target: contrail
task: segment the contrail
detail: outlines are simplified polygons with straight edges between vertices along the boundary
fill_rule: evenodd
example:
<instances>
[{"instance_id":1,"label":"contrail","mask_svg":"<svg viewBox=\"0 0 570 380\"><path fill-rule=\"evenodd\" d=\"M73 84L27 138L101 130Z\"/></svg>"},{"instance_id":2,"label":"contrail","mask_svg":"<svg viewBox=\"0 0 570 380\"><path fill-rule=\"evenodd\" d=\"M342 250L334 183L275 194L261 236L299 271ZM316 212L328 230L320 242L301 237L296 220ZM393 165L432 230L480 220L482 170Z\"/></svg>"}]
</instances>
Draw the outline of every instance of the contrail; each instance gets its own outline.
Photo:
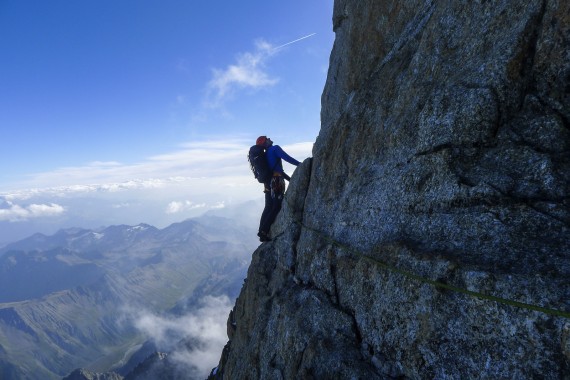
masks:
<instances>
[{"instance_id":1,"label":"contrail","mask_svg":"<svg viewBox=\"0 0 570 380\"><path fill-rule=\"evenodd\" d=\"M316 33L311 33L313 34L310 34L292 41L279 46L273 49L273 51L275 51L282 48L286 46L302 40L310 37L316 35Z\"/></svg>"}]
</instances>

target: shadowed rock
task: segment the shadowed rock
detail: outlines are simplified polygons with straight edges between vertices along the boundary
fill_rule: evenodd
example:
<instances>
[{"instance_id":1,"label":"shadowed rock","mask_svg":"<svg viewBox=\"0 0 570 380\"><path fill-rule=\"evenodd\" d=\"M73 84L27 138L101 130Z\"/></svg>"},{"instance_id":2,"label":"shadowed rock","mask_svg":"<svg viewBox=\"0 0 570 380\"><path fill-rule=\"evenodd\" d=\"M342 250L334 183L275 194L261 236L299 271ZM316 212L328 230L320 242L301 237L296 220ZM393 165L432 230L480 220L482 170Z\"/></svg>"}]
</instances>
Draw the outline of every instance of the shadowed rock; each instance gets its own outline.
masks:
<instances>
[{"instance_id":1,"label":"shadowed rock","mask_svg":"<svg viewBox=\"0 0 570 380\"><path fill-rule=\"evenodd\" d=\"M213 377L231 379L455 378L567 378L570 374L570 211L569 207L570 149L570 3L558 1L413 1L335 0L333 26L336 36L322 100L321 130L312 155L294 174L282 211L272 229L273 242L261 245L253 256L247 279L233 311L232 339ZM485 299L444 288L440 285L500 297L508 301ZM537 311L508 300L564 312Z\"/></svg>"}]
</instances>

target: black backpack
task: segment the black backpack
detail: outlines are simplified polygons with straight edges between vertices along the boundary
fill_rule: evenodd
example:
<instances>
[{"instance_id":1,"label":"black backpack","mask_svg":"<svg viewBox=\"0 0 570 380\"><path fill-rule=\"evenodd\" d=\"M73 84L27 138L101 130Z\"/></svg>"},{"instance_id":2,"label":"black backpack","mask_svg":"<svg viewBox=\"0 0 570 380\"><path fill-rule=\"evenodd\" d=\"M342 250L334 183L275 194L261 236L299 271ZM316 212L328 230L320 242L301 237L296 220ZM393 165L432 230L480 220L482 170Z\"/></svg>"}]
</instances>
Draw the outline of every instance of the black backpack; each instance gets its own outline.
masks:
<instances>
[{"instance_id":1,"label":"black backpack","mask_svg":"<svg viewBox=\"0 0 570 380\"><path fill-rule=\"evenodd\" d=\"M255 145L250 148L248 155L248 160L250 164L251 169L256 179L261 183L266 183L271 179L273 174L270 168L267 160L265 151L263 146Z\"/></svg>"}]
</instances>

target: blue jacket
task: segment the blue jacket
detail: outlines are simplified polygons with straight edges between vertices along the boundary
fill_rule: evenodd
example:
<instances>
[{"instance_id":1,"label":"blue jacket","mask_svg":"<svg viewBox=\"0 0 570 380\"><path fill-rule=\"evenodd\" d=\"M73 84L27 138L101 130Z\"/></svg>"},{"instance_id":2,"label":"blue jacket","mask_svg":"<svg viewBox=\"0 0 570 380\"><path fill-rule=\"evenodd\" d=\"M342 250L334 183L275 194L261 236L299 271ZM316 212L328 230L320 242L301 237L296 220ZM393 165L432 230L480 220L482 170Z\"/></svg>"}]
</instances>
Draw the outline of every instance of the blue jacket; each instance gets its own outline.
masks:
<instances>
[{"instance_id":1,"label":"blue jacket","mask_svg":"<svg viewBox=\"0 0 570 380\"><path fill-rule=\"evenodd\" d=\"M284 174L282 163L282 159L283 159L293 165L297 166L301 163L287 154L280 146L276 145L272 145L267 149L266 154L269 166L274 172L278 172Z\"/></svg>"}]
</instances>

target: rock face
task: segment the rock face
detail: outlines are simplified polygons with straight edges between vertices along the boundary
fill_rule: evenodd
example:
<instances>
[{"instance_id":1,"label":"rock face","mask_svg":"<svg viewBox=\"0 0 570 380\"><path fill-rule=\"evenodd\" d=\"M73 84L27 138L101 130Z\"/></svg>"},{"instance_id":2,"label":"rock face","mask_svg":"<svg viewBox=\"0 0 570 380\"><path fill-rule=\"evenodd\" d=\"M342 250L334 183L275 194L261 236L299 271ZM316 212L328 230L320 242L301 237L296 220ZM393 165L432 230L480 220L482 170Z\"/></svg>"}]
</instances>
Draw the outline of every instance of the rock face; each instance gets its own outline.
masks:
<instances>
[{"instance_id":1,"label":"rock face","mask_svg":"<svg viewBox=\"0 0 570 380\"><path fill-rule=\"evenodd\" d=\"M273 242L262 244L254 254L247 278L228 323L229 343L213 377L228 379L340 379L398 378L431 379L500 378L570 378L570 2L550 0L399 1L335 0L333 26L336 37L322 99L321 130L311 158L301 165L292 178L283 209L272 229ZM483 294L502 298L484 299Z\"/></svg>"}]
</instances>

